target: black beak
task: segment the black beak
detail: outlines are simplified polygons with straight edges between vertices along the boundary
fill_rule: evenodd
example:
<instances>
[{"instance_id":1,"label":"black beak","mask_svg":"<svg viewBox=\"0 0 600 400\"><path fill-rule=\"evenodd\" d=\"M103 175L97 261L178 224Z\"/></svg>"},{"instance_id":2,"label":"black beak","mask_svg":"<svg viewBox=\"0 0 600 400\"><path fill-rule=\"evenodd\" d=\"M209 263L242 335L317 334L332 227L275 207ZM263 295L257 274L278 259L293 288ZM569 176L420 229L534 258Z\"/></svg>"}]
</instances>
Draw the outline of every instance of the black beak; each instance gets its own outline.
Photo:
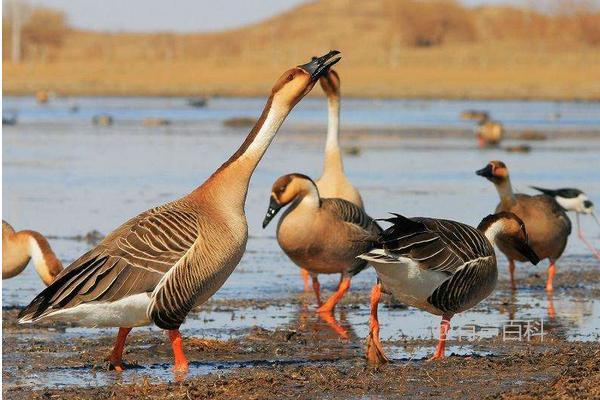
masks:
<instances>
[{"instance_id":1,"label":"black beak","mask_svg":"<svg viewBox=\"0 0 600 400\"><path fill-rule=\"evenodd\" d=\"M536 265L538 264L540 260L538 256L532 248L525 241L519 240L515 240L513 244L516 250L528 259L532 264Z\"/></svg>"},{"instance_id":2,"label":"black beak","mask_svg":"<svg viewBox=\"0 0 600 400\"><path fill-rule=\"evenodd\" d=\"M306 71L310 76L313 81L318 79L322 75L332 66L340 60L342 57L337 55L341 53L336 50L332 50L324 55L320 57L313 57L311 61L303 65L298 66Z\"/></svg>"},{"instance_id":3,"label":"black beak","mask_svg":"<svg viewBox=\"0 0 600 400\"><path fill-rule=\"evenodd\" d=\"M590 209L594 207L594 206L593 202L589 200L585 200L584 202L584 206L586 209Z\"/></svg>"},{"instance_id":4,"label":"black beak","mask_svg":"<svg viewBox=\"0 0 600 400\"><path fill-rule=\"evenodd\" d=\"M268 225L273 218L279 211L283 206L272 196L271 195L269 206L262 225L263 229Z\"/></svg>"},{"instance_id":5,"label":"black beak","mask_svg":"<svg viewBox=\"0 0 600 400\"><path fill-rule=\"evenodd\" d=\"M493 178L493 173L492 166L493 165L489 164L487 166L481 169L476 171L475 173L480 176L487 178Z\"/></svg>"}]
</instances>

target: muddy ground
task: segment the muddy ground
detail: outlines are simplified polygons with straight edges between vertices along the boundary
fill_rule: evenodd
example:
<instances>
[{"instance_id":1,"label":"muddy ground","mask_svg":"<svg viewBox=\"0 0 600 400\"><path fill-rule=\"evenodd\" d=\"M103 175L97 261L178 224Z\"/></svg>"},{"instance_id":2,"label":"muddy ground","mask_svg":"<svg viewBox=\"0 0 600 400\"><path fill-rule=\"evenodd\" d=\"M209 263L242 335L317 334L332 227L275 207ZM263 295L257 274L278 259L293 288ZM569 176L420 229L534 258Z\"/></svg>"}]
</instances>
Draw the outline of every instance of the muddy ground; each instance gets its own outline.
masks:
<instances>
[{"instance_id":1,"label":"muddy ground","mask_svg":"<svg viewBox=\"0 0 600 400\"><path fill-rule=\"evenodd\" d=\"M202 310L234 310L243 314L245 310L293 304L301 310L294 321L271 330L255 326L234 337L223 340L186 336L185 345L191 368L190 376L179 382L170 374L171 352L166 338L157 331L133 331L128 340L124 357L129 375L106 371L109 366L102 360L110 351L113 339L112 334L60 336L71 326L42 323L33 327L15 324L18 308L3 309L3 399L181 399L214 398L224 399L311 398L339 399L354 398L440 398L449 399L475 398L512 399L562 398L600 399L600 348L597 331L584 341L573 341L565 334L570 321L562 318L558 309L554 317L547 316L545 340L503 342L500 336L471 344L466 355L451 354L443 361L428 362L425 357L433 351L435 340L407 338L384 341L384 346L394 361L377 369L367 367L364 358L364 342L344 320L344 315L367 303L368 289L353 290L336 313L339 323L348 331L348 339L340 338L325 320L315 317L310 294L293 295L289 299L250 301L210 301ZM553 298L569 294L596 301L600 298L600 290L596 284L600 278L600 268L558 272L556 279L561 284ZM482 306L488 312L511 312L513 296L503 280L498 289ZM542 291L543 276L534 273L522 277L519 284L522 293ZM109 376L100 386L93 383L69 385L69 375ZM42 384L35 379L51 372L65 382L59 386ZM386 299L381 311L401 307ZM448 343L450 349L458 343L455 338ZM424 353L411 353L411 349L424 349Z\"/></svg>"}]
</instances>

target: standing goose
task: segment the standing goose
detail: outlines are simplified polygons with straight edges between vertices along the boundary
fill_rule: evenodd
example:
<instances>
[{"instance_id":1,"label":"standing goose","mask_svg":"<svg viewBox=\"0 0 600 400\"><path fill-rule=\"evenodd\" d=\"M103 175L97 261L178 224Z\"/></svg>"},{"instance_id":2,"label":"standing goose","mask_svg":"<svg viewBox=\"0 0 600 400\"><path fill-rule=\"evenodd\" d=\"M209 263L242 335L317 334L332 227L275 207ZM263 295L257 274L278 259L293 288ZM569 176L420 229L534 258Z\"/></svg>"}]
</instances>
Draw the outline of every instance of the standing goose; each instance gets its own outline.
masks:
<instances>
[{"instance_id":1,"label":"standing goose","mask_svg":"<svg viewBox=\"0 0 600 400\"><path fill-rule=\"evenodd\" d=\"M548 257L550 261L546 286L548 292L553 291L553 280L556 269L556 261L562 254L566 246L568 237L571 232L571 223L567 215L554 199L545 195L530 196L525 194L517 194L513 193L507 166L502 161L492 161L485 167L476 171L477 175L485 177L495 185L500 197L500 202L496 208L496 212L503 211L512 212L524 221L529 234L530 245L542 260ZM515 260L524 262L528 259L518 252L517 252L508 244L498 239L497 244L500 250L507 256L509 263L510 280L512 290L517 288L514 280Z\"/></svg>"},{"instance_id":2,"label":"standing goose","mask_svg":"<svg viewBox=\"0 0 600 400\"><path fill-rule=\"evenodd\" d=\"M27 230L16 232L10 224L3 220L2 223L2 279L7 279L18 275L25 269L31 258L39 276L46 285L50 285L63 268L61 261L56 257L47 240L43 235L35 231Z\"/></svg>"},{"instance_id":3,"label":"standing goose","mask_svg":"<svg viewBox=\"0 0 600 400\"><path fill-rule=\"evenodd\" d=\"M207 301L223 284L238 264L245 250L248 234L244 206L251 175L289 112L312 88L321 74L340 59L336 50L325 55L301 66L288 70L277 80L260 118L239 149L199 187L182 198L146 211L130 220L108 235L99 245L82 256L64 270L50 286L38 295L20 315L20 323L28 323L47 318L93 326L119 327L117 341L109 359L115 369L122 370L122 356L125 340L132 327L154 324L168 331L175 358L175 373L188 371L188 363L183 351L179 328L191 309Z\"/></svg>"},{"instance_id":4,"label":"standing goose","mask_svg":"<svg viewBox=\"0 0 600 400\"><path fill-rule=\"evenodd\" d=\"M364 208L362 199L359 192L350 182L344 172L341 150L339 146L339 135L340 131L339 127L340 113L340 78L336 71L332 69L320 78L320 84L327 96L328 106L328 127L325 151L325 156L323 172L320 178L316 182L321 198L337 198L346 200L356 205L361 208Z\"/></svg>"},{"instance_id":5,"label":"standing goose","mask_svg":"<svg viewBox=\"0 0 600 400\"><path fill-rule=\"evenodd\" d=\"M400 215L386 220L394 224L380 235L374 248L360 257L374 266L377 272L378 280L371 293L370 333L367 343L367 358L370 364L379 364L387 361L380 342L377 310L381 292L389 293L402 302L436 315L441 315L440 336L436 351L431 359L444 358L446 335L453 315L471 308L487 297L495 288L497 280L497 265L492 243L502 240L510 244L512 249L535 264L540 260L527 243L527 234L524 223L513 213L501 212L483 219L477 228L453 221L429 218L406 218Z\"/></svg>"},{"instance_id":6,"label":"standing goose","mask_svg":"<svg viewBox=\"0 0 600 400\"><path fill-rule=\"evenodd\" d=\"M316 182L319 193L322 198L338 198L346 200L356 205L361 208L364 208L362 199L359 192L350 182L344 172L342 153L339 145L340 127L340 79L338 74L335 70L331 69L327 73L322 76L319 81L321 86L327 97L328 111L328 126L325 150L325 155L323 172L321 176ZM301 272L304 283L304 288L307 292L309 285L309 272L301 267Z\"/></svg>"},{"instance_id":7,"label":"standing goose","mask_svg":"<svg viewBox=\"0 0 600 400\"><path fill-rule=\"evenodd\" d=\"M263 222L263 229L283 206L290 205L280 219L277 228L277 240L284 251L296 265L309 271L312 277L313 287L319 307L318 312L331 313L337 303L349 288L351 277L366 267L367 262L355 257L367 251L371 245L367 239L373 239L382 229L366 214L363 209L348 201L336 198L321 198L315 182L305 175L295 173L280 177L273 183L269 207ZM333 274L342 273L342 279L337 291L323 305L321 301L318 274Z\"/></svg>"},{"instance_id":8,"label":"standing goose","mask_svg":"<svg viewBox=\"0 0 600 400\"><path fill-rule=\"evenodd\" d=\"M600 252L594 248L592 244L588 242L584 235L580 225L579 216L581 214L591 215L600 226L600 222L597 218L594 212L594 204L583 191L575 188L563 188L554 190L531 186L534 189L554 198L559 205L566 211L572 211L576 213L577 234L580 239L592 252L596 258L600 259Z\"/></svg>"}]
</instances>

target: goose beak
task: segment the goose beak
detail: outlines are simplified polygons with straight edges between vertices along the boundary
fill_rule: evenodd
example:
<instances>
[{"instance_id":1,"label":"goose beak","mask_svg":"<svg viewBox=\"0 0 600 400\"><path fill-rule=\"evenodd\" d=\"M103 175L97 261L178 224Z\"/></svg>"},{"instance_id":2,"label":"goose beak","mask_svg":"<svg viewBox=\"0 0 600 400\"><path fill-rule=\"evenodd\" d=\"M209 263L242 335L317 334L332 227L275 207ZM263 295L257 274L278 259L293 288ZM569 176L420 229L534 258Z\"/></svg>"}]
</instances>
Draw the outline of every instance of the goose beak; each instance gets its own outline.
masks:
<instances>
[{"instance_id":1,"label":"goose beak","mask_svg":"<svg viewBox=\"0 0 600 400\"><path fill-rule=\"evenodd\" d=\"M324 74L327 70L341 59L340 52L336 50L332 50L324 55L320 57L315 57L309 62L303 65L299 65L299 68L301 68L308 73L313 81L317 80L320 76Z\"/></svg>"},{"instance_id":2,"label":"goose beak","mask_svg":"<svg viewBox=\"0 0 600 400\"><path fill-rule=\"evenodd\" d=\"M487 178L492 178L493 176L492 164L488 164L487 166L483 168L476 171L475 173L480 176Z\"/></svg>"},{"instance_id":3,"label":"goose beak","mask_svg":"<svg viewBox=\"0 0 600 400\"><path fill-rule=\"evenodd\" d=\"M537 265L540 261L539 257L531 247L525 242L520 240L516 240L514 244L515 249L529 260L532 264Z\"/></svg>"},{"instance_id":4,"label":"goose beak","mask_svg":"<svg viewBox=\"0 0 600 400\"><path fill-rule=\"evenodd\" d=\"M283 206L276 200L274 196L271 196L269 206L262 225L263 229L266 228L266 227Z\"/></svg>"}]
</instances>

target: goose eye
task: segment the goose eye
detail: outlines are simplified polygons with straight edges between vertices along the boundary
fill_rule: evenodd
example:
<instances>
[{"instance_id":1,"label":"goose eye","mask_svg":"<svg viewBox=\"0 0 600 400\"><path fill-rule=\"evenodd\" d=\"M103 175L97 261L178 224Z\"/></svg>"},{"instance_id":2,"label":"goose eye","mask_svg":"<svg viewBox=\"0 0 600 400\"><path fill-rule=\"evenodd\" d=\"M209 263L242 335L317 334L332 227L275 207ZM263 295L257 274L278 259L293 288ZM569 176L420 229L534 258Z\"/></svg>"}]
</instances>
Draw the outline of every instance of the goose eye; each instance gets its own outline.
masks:
<instances>
[{"instance_id":1,"label":"goose eye","mask_svg":"<svg viewBox=\"0 0 600 400\"><path fill-rule=\"evenodd\" d=\"M289 74L287 78L287 80L288 82L293 80L294 78L294 74Z\"/></svg>"}]
</instances>

